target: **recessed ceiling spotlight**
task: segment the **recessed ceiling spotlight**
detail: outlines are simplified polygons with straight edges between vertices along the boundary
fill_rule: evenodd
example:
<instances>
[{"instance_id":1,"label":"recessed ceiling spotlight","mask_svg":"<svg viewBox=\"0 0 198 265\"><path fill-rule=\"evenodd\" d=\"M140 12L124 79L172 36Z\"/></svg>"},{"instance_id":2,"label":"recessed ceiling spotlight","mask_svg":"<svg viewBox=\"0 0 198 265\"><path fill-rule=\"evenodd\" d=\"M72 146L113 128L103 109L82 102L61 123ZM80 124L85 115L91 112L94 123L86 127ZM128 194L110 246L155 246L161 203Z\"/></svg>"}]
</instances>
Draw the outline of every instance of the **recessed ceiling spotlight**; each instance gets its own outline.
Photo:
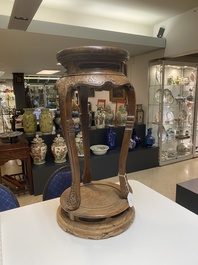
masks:
<instances>
[{"instance_id":1,"label":"recessed ceiling spotlight","mask_svg":"<svg viewBox=\"0 0 198 265\"><path fill-rule=\"evenodd\" d=\"M157 35L158 38L162 38L165 30L165 28L160 27Z\"/></svg>"}]
</instances>

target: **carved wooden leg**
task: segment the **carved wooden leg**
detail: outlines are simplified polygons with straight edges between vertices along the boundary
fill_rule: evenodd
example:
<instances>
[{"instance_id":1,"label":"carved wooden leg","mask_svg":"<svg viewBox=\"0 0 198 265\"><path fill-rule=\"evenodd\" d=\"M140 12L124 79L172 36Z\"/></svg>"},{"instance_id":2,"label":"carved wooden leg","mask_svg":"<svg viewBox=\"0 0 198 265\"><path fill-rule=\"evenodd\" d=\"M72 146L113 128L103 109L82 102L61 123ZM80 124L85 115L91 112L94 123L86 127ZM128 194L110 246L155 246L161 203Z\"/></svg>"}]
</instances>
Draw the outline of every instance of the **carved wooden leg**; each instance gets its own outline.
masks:
<instances>
[{"instance_id":1,"label":"carved wooden leg","mask_svg":"<svg viewBox=\"0 0 198 265\"><path fill-rule=\"evenodd\" d=\"M68 199L67 206L69 210L74 210L78 208L80 204L80 168L77 151L75 139L75 135L74 122L72 119L72 111L71 113L72 105L72 92L71 88L69 91L69 85L66 87L62 87L58 88L59 96L59 103L61 106L60 111L62 127L64 136L68 150L69 159L72 173L72 184L69 197Z\"/></svg>"},{"instance_id":2,"label":"carved wooden leg","mask_svg":"<svg viewBox=\"0 0 198 265\"><path fill-rule=\"evenodd\" d=\"M133 87L129 88L125 88L127 97L128 99L128 113L127 120L124 132L121 150L120 152L119 163L119 170L118 174L120 183L120 187L121 191L126 198L128 194L128 193L132 191L132 190L128 182L126 172L126 165L128 153L129 144L133 129L134 125L135 117L135 109L136 103L135 92Z\"/></svg>"}]
</instances>

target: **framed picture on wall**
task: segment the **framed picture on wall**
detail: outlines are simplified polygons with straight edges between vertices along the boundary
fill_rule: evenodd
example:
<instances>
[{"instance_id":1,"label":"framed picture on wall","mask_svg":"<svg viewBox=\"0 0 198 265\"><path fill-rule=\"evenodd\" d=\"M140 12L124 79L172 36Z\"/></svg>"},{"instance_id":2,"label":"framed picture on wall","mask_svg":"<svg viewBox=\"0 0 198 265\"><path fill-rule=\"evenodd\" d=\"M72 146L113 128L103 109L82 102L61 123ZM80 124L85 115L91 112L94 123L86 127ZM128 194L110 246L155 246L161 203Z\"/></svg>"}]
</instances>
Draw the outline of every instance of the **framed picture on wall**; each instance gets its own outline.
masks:
<instances>
[{"instance_id":1,"label":"framed picture on wall","mask_svg":"<svg viewBox=\"0 0 198 265\"><path fill-rule=\"evenodd\" d=\"M126 93L124 89L112 88L109 93L109 95L110 101L115 102L118 100L125 100L126 98Z\"/></svg>"},{"instance_id":2,"label":"framed picture on wall","mask_svg":"<svg viewBox=\"0 0 198 265\"><path fill-rule=\"evenodd\" d=\"M97 109L98 107L102 107L104 109L106 105L106 100L104 99L98 99L97 105Z\"/></svg>"}]
</instances>

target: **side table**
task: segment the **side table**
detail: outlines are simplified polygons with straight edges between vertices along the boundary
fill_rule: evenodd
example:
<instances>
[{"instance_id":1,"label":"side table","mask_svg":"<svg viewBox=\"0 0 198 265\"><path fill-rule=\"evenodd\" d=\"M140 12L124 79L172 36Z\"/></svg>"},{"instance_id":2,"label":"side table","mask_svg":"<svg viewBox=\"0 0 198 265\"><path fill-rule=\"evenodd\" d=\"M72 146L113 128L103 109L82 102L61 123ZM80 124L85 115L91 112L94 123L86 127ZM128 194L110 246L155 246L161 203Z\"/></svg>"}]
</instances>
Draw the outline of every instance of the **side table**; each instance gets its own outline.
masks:
<instances>
[{"instance_id":1,"label":"side table","mask_svg":"<svg viewBox=\"0 0 198 265\"><path fill-rule=\"evenodd\" d=\"M0 183L2 183L1 166L10 160L14 160L19 159L22 161L22 165L23 173L25 177L26 183L30 194L33 194L33 181L32 172L31 161L30 152L28 144L28 142L24 136L25 135L22 135L18 137L18 141L14 143L3 143L0 139Z\"/></svg>"}]
</instances>

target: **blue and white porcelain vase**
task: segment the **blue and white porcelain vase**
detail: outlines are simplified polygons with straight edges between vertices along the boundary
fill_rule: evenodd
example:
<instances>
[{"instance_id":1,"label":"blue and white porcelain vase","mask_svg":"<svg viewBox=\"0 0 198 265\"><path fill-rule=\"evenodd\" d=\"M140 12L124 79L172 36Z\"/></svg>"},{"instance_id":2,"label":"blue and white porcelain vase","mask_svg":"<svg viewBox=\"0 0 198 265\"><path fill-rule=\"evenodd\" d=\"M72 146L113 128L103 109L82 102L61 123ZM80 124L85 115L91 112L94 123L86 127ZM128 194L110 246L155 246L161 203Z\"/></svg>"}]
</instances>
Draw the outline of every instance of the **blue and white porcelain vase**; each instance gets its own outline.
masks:
<instances>
[{"instance_id":1,"label":"blue and white porcelain vase","mask_svg":"<svg viewBox=\"0 0 198 265\"><path fill-rule=\"evenodd\" d=\"M77 111L72 111L72 118L74 122L75 133L76 132L77 134L80 130L80 121L79 112Z\"/></svg>"},{"instance_id":2,"label":"blue and white porcelain vase","mask_svg":"<svg viewBox=\"0 0 198 265\"><path fill-rule=\"evenodd\" d=\"M114 125L109 125L107 134L106 138L106 142L109 147L109 150L114 150L116 146L116 134L115 130Z\"/></svg>"},{"instance_id":3,"label":"blue and white porcelain vase","mask_svg":"<svg viewBox=\"0 0 198 265\"><path fill-rule=\"evenodd\" d=\"M155 142L155 139L152 135L152 128L148 128L147 133L147 134L144 138L144 144L145 144L147 148L151 148Z\"/></svg>"},{"instance_id":4,"label":"blue and white porcelain vase","mask_svg":"<svg viewBox=\"0 0 198 265\"><path fill-rule=\"evenodd\" d=\"M136 130L134 127L132 134L132 138L136 143L136 147L141 144L142 141L140 137L137 136Z\"/></svg>"},{"instance_id":5,"label":"blue and white porcelain vase","mask_svg":"<svg viewBox=\"0 0 198 265\"><path fill-rule=\"evenodd\" d=\"M135 149L136 145L136 141L132 138L131 137L129 144L129 151L133 151Z\"/></svg>"}]
</instances>

